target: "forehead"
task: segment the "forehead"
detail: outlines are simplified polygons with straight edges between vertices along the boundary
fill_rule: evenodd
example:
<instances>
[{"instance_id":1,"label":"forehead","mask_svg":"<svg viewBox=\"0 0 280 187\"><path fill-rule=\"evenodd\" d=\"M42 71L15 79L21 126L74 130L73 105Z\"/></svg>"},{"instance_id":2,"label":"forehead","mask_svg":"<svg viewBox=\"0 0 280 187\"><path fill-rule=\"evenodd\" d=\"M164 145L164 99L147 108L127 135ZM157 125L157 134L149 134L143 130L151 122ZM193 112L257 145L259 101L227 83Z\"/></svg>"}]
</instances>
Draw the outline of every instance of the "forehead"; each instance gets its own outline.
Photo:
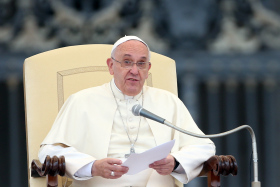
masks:
<instances>
[{"instance_id":1,"label":"forehead","mask_svg":"<svg viewBox=\"0 0 280 187\"><path fill-rule=\"evenodd\" d=\"M125 55L133 57L139 57L148 58L148 54L149 54L147 46L141 42L136 40L130 40L121 44L117 47L115 51L115 55L120 56L125 56Z\"/></svg>"}]
</instances>

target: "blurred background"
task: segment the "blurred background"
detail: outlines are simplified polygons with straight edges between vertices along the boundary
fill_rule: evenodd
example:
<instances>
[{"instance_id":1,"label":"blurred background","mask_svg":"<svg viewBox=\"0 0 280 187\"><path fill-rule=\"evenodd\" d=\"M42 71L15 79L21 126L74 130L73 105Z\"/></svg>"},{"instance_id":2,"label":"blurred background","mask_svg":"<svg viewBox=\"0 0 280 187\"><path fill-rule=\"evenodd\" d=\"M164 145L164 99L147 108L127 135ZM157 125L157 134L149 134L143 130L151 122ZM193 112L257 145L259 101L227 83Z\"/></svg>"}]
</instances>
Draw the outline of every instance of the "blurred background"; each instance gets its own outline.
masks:
<instances>
[{"instance_id":1,"label":"blurred background","mask_svg":"<svg viewBox=\"0 0 280 187\"><path fill-rule=\"evenodd\" d=\"M179 96L187 106L198 125L206 134L218 133L245 124L251 125L257 136L259 164L259 179L263 186L279 186L276 180L280 178L279 170L280 138L276 136L280 131L280 8L280 0L125 0L0 0L0 145L1 158L0 181L1 186L22 187L28 187L25 123L22 69L25 58L41 52L66 46L85 44L113 44L116 40L125 35L137 35L148 43L152 51L168 56L176 60ZM217 147L216 155L229 154L236 156L239 167L238 176L222 177L222 185L228 187L249 186L253 178L253 172L251 164L251 154L252 150L250 134L245 130L223 138L213 139ZM206 178L197 178L185 186L190 187L207 186Z\"/></svg>"}]
</instances>

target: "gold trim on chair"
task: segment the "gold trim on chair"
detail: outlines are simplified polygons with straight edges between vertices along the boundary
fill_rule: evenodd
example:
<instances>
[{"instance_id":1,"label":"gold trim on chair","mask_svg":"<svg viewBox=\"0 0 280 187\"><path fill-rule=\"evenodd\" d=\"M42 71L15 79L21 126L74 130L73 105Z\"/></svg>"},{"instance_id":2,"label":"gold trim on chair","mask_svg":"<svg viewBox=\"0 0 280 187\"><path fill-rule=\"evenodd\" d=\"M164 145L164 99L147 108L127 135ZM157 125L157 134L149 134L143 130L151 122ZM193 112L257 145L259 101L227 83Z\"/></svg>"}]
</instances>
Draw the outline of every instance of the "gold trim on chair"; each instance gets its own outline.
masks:
<instances>
[{"instance_id":1,"label":"gold trim on chair","mask_svg":"<svg viewBox=\"0 0 280 187\"><path fill-rule=\"evenodd\" d=\"M146 82L147 86L153 87L152 79L152 75L149 71L148 75L148 79L147 77Z\"/></svg>"},{"instance_id":2,"label":"gold trim on chair","mask_svg":"<svg viewBox=\"0 0 280 187\"><path fill-rule=\"evenodd\" d=\"M59 111L64 102L64 96L63 81L63 77L66 76L76 74L89 72L102 71L108 71L108 67L106 66L91 66L87 67L83 67L72 69L61 71L57 72L57 83L58 101L58 109Z\"/></svg>"},{"instance_id":3,"label":"gold trim on chair","mask_svg":"<svg viewBox=\"0 0 280 187\"><path fill-rule=\"evenodd\" d=\"M72 69L61 71L57 72L57 86L58 104L58 110L60 110L64 103L64 93L63 80L64 76L67 76L76 74L89 72L104 71L108 71L108 67L106 66L91 66L87 67L83 67ZM150 72L146 81L147 86L153 87L152 79L152 75Z\"/></svg>"}]
</instances>

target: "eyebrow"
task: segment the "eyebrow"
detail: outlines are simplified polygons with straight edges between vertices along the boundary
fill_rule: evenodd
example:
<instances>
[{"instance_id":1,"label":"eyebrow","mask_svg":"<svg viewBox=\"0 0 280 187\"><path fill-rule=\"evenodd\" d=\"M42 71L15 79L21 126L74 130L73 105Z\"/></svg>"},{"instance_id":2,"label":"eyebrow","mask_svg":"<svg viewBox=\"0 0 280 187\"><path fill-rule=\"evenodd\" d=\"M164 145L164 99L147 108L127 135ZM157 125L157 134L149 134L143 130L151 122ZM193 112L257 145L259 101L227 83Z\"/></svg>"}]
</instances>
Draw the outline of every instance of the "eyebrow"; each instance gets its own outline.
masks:
<instances>
[{"instance_id":1,"label":"eyebrow","mask_svg":"<svg viewBox=\"0 0 280 187\"><path fill-rule=\"evenodd\" d=\"M124 57L131 57L133 55L128 54L124 54ZM147 58L148 57L143 56L139 58L146 60Z\"/></svg>"}]
</instances>

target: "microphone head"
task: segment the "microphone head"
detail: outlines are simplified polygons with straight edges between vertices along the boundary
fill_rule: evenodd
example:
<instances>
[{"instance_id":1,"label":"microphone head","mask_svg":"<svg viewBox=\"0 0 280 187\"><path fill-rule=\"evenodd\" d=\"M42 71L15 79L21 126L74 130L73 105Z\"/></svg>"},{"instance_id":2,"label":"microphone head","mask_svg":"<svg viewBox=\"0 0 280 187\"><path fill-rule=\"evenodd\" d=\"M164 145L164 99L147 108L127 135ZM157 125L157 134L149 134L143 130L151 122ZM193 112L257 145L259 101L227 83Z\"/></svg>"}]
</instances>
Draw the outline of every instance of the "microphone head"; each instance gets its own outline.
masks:
<instances>
[{"instance_id":1,"label":"microphone head","mask_svg":"<svg viewBox=\"0 0 280 187\"><path fill-rule=\"evenodd\" d=\"M142 106L139 104L137 104L133 106L132 109L132 113L136 116L140 116L140 111L142 110Z\"/></svg>"}]
</instances>

